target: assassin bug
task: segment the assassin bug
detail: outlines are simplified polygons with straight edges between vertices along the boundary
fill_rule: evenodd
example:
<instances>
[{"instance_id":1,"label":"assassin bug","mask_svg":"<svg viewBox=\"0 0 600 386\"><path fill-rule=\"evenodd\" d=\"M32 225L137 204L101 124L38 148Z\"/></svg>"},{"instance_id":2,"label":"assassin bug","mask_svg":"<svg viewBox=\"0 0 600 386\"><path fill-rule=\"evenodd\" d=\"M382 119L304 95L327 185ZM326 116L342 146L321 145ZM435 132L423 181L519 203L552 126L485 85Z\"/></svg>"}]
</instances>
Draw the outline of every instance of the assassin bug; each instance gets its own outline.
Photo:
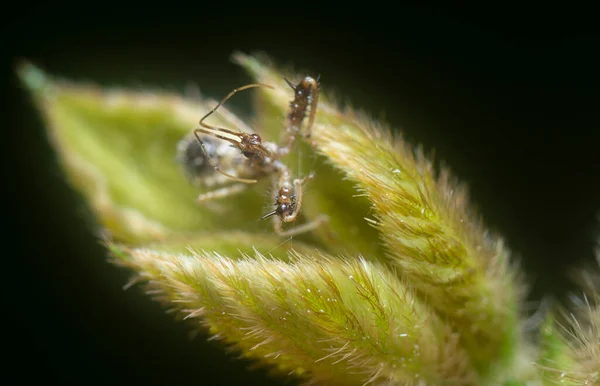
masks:
<instances>
[{"instance_id":1,"label":"assassin bug","mask_svg":"<svg viewBox=\"0 0 600 386\"><path fill-rule=\"evenodd\" d=\"M295 91L295 99L290 103L291 111L288 116L285 145L279 146L272 142L263 142L261 137L250 129L224 108L219 112L247 131L235 131L225 128L210 125L203 122L237 92L256 87L273 88L265 84L250 84L233 90L199 121L199 126L193 132L193 138L186 138L179 144L178 157L186 169L187 174L206 186L225 185L229 179L237 183L200 194L196 201L201 202L221 198L244 191L248 186L267 176L272 177L275 193L275 209L261 218L273 217L275 232L282 236L290 236L314 229L328 219L322 215L310 222L287 230L283 230L283 223L295 221L301 209L304 184L315 176L311 173L308 177L291 179L288 167L279 159L289 153L301 128L302 121L309 109L309 122L307 126L308 138L316 110L316 100L315 91L319 91L317 82L313 80L308 82L304 81L295 86L286 80ZM245 158L234 155L235 149L239 150ZM217 173L210 173L210 169Z\"/></svg>"},{"instance_id":2,"label":"assassin bug","mask_svg":"<svg viewBox=\"0 0 600 386\"><path fill-rule=\"evenodd\" d=\"M311 137L311 130L315 117L318 103L319 81L319 76L316 80L309 76L307 76L296 85L284 77L285 82L294 90L294 98L290 103L291 110L287 117L288 123L286 130L283 134L283 141L286 145L282 148L290 151L296 138L302 129L302 123L306 116L308 110L308 121L305 128L304 137L309 141ZM316 144L311 139L311 144L316 148Z\"/></svg>"}]
</instances>

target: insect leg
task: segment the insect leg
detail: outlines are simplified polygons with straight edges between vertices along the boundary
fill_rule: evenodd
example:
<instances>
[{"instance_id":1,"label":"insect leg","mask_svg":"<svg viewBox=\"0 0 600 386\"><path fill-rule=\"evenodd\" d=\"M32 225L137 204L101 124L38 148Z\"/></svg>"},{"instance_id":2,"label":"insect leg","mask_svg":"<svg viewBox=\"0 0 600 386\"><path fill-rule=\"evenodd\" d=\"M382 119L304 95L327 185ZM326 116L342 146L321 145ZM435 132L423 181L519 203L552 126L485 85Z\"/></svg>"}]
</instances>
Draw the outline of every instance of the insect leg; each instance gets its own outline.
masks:
<instances>
[{"instance_id":1,"label":"insect leg","mask_svg":"<svg viewBox=\"0 0 600 386\"><path fill-rule=\"evenodd\" d=\"M241 132L249 133L254 130L250 127L233 113L222 105L219 109L217 114L221 115L226 120L230 122ZM211 104L216 101L210 101L209 104Z\"/></svg>"},{"instance_id":2,"label":"insect leg","mask_svg":"<svg viewBox=\"0 0 600 386\"><path fill-rule=\"evenodd\" d=\"M200 126L210 129L217 130L221 129L226 131L230 131L229 130L205 124L204 120L214 113L219 107L229 99L236 93L243 90L251 88L262 87L273 89L273 87L269 85L258 83L252 84L247 85L237 88L232 91L202 118L199 122Z\"/></svg>"},{"instance_id":3,"label":"insect leg","mask_svg":"<svg viewBox=\"0 0 600 386\"><path fill-rule=\"evenodd\" d=\"M200 203L203 202L218 199L229 196L233 195L238 194L244 191L248 188L248 185L240 183L222 188L217 189L200 194L197 199L196 202Z\"/></svg>"},{"instance_id":4,"label":"insect leg","mask_svg":"<svg viewBox=\"0 0 600 386\"><path fill-rule=\"evenodd\" d=\"M207 151L200 137L199 133L207 133L202 129L195 129L194 134L199 142L206 157L209 162L214 169L225 176L234 180L248 184L256 183L258 181L255 179L243 179L232 175L220 169L214 162Z\"/></svg>"},{"instance_id":5,"label":"insect leg","mask_svg":"<svg viewBox=\"0 0 600 386\"><path fill-rule=\"evenodd\" d=\"M295 220L297 216L301 209L302 203L303 190L303 186L306 182L314 177L314 173L312 173L307 176L299 179L295 179L293 182L294 187L295 203L293 210L289 215L285 215L282 219L283 222L291 222Z\"/></svg>"},{"instance_id":6,"label":"insect leg","mask_svg":"<svg viewBox=\"0 0 600 386\"><path fill-rule=\"evenodd\" d=\"M274 220L274 229L278 236L284 237L288 237L293 236L313 230L317 228L321 225L325 223L329 220L328 216L321 214L311 221L295 227L284 230L282 226L283 222L279 217L275 216L273 222Z\"/></svg>"}]
</instances>

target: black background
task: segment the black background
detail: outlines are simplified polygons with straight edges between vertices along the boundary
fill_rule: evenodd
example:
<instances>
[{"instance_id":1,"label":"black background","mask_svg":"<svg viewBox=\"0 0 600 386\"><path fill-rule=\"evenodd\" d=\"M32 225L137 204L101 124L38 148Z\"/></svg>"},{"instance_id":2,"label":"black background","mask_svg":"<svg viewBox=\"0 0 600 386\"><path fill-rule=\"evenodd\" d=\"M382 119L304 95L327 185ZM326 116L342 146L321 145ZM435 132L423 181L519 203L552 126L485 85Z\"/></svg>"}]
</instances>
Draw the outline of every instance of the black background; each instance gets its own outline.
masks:
<instances>
[{"instance_id":1,"label":"black background","mask_svg":"<svg viewBox=\"0 0 600 386\"><path fill-rule=\"evenodd\" d=\"M436 157L445 161L459 178L469 184L472 197L489 226L504 235L532 285L530 300L537 301L545 294L562 296L573 287L565 275L568 269L592 260L600 210L598 97L599 83L598 35L593 34L591 12L543 9L525 16L520 9L482 10L476 15L466 16L462 10L424 8L396 10L365 8L356 13L292 3L265 11L228 4L220 10L209 4L190 9L142 4L138 8L110 7L90 3L81 8L52 5L16 9L4 16L2 32L8 95L4 110L10 120L3 128L3 177L4 211L2 293L4 317L12 362L26 366L17 373L21 380L56 381L66 385L111 384L277 384L260 371L245 371L248 363L235 360L218 345L206 342L203 335L190 342L187 329L137 290L122 291L130 273L105 263L105 251L97 244L84 202L66 185L46 139L41 121L12 73L15 58L27 58L52 73L68 78L139 87L147 85L181 91L188 80L198 83L207 95L220 96L250 79L227 59L233 50L264 51L280 63L321 74L324 89L332 90L378 117L382 115L410 141L436 151Z\"/></svg>"}]
</instances>

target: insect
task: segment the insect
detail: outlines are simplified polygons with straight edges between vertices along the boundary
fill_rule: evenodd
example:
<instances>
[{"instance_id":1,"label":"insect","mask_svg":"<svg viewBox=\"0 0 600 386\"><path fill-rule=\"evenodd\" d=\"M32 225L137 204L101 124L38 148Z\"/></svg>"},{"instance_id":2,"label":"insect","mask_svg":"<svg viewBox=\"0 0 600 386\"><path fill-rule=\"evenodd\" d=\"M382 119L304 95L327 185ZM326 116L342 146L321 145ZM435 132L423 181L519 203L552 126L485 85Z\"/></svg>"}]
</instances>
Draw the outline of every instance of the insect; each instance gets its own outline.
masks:
<instances>
[{"instance_id":1,"label":"insect","mask_svg":"<svg viewBox=\"0 0 600 386\"><path fill-rule=\"evenodd\" d=\"M225 197L242 192L250 185L265 177L271 177L275 194L275 209L262 217L262 219L273 217L275 232L281 236L291 236L314 229L327 220L326 216L322 215L305 224L285 230L283 224L295 221L300 213L305 183L314 177L314 172L303 178L292 179L288 168L280 159L291 151L296 137L300 133L302 122L309 109L309 120L305 137L310 137L310 130L316 111L318 84L314 79L307 77L296 86L288 82L295 92L295 99L290 103L291 111L288 115L288 123L285 133L283 147L271 142L263 142L262 138L231 113L221 106L237 92L251 88L263 87L273 89L269 85L257 83L244 86L233 90L200 120L199 125L193 132L193 136L188 136L178 144L178 158L193 181L208 187L223 186L198 195L197 201L202 202ZM238 131L210 125L203 122L219 108L221 113L238 127ZM239 151L244 157L239 158ZM231 181L236 184L226 185Z\"/></svg>"},{"instance_id":2,"label":"insect","mask_svg":"<svg viewBox=\"0 0 600 386\"><path fill-rule=\"evenodd\" d=\"M317 110L319 86L319 78L315 79L309 76L305 76L296 86L286 78L283 78L286 82L294 91L294 98L290 103L291 110L287 117L288 121L287 127L283 134L285 146L282 149L289 151L292 147L295 140L302 128L302 123L308 111L308 122L305 129L304 137L310 141L311 135L311 130ZM316 144L311 139L311 144L316 148Z\"/></svg>"}]
</instances>

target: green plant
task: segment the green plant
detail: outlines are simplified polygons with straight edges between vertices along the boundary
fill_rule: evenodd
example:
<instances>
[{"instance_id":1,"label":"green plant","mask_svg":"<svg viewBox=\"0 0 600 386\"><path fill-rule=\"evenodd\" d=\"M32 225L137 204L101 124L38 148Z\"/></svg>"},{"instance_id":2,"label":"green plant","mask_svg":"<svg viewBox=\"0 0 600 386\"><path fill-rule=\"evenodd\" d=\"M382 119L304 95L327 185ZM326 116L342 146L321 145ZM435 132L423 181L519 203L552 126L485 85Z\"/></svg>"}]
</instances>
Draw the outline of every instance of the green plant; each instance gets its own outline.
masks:
<instances>
[{"instance_id":1,"label":"green plant","mask_svg":"<svg viewBox=\"0 0 600 386\"><path fill-rule=\"evenodd\" d=\"M294 171L303 176L314 169L317 178L310 182L303 207L305 220L326 213L330 222L310 234L284 241L274 235L269 223L257 223L264 207L262 192L271 188L262 183L235 198L220 202L221 209L194 203L199 190L190 185L174 160L177 143L210 107L210 101L193 101L165 93L100 88L53 79L31 64L23 64L18 70L48 125L48 131L71 184L86 197L107 234L105 242L114 263L131 268L157 299L256 361L315 383L342 384L598 384L600 377L600 310L598 306L598 279L591 276L585 315L571 318L573 328L560 329L551 314L541 329L539 346L523 332L522 285L501 238L488 232L469 205L465 189L444 170L437 173L427 157L381 125L350 109L341 109L324 93L320 98L313 134L317 150L304 143L287 159L310 158ZM235 59L259 82L275 86L274 90L258 90L257 115L263 137L278 137L291 95L279 72L264 59L236 54ZM214 121L225 127L235 127L235 122L216 116Z\"/></svg>"}]
</instances>

